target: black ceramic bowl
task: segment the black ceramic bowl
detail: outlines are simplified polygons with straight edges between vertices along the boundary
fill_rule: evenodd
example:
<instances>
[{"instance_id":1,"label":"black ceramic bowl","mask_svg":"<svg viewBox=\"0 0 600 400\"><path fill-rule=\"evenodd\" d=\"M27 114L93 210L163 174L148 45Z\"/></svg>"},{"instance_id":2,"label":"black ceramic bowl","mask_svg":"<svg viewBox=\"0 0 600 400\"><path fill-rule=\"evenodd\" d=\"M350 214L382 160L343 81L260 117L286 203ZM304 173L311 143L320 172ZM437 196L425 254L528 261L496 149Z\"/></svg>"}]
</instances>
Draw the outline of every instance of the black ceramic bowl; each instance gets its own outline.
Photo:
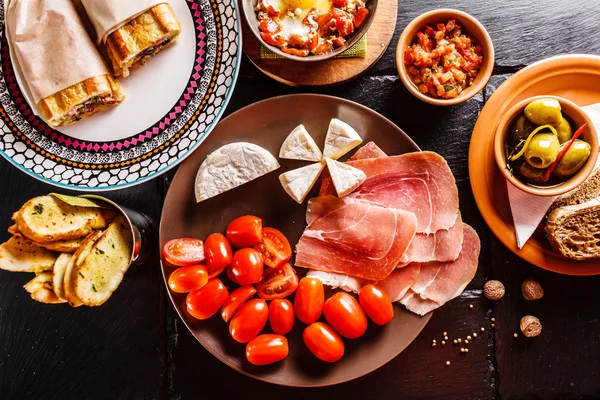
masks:
<instances>
[{"instance_id":1,"label":"black ceramic bowl","mask_svg":"<svg viewBox=\"0 0 600 400\"><path fill-rule=\"evenodd\" d=\"M348 37L346 43L342 46L326 54L318 55L310 55L306 57L295 56L281 51L278 47L267 44L262 38L258 27L259 25L257 18L257 14L255 8L258 0L238 0L241 4L246 21L254 35L263 45L273 52L289 60L304 62L313 62L326 60L332 58L348 49L361 39L369 29L373 21L377 6L378 0L367 0L366 7L370 12L360 27Z\"/></svg>"}]
</instances>

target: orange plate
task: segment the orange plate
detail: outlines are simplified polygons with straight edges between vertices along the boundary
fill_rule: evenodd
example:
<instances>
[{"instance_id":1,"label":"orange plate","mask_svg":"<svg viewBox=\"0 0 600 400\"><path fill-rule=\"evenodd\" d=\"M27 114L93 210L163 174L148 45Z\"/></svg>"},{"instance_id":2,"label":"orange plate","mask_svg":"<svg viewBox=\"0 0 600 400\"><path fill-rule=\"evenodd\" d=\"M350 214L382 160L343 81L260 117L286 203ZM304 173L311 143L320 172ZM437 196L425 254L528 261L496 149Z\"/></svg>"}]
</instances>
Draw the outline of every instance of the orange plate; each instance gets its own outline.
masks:
<instances>
[{"instance_id":1,"label":"orange plate","mask_svg":"<svg viewBox=\"0 0 600 400\"><path fill-rule=\"evenodd\" d=\"M480 115L474 129L471 141L469 155L469 169L472 188L479 209L489 227L504 245L521 258L539 267L555 272L570 275L600 275L600 264L599 260L577 261L568 259L552 250L545 236L543 229L538 229L522 249L518 249L508 198L505 181L496 165L494 155L494 132L502 114L519 101L528 97L539 95L555 95L569 99L580 106L584 106L600 102L600 57L588 55L571 55L555 57L538 62L518 72L499 87L487 102Z\"/></svg>"}]
</instances>

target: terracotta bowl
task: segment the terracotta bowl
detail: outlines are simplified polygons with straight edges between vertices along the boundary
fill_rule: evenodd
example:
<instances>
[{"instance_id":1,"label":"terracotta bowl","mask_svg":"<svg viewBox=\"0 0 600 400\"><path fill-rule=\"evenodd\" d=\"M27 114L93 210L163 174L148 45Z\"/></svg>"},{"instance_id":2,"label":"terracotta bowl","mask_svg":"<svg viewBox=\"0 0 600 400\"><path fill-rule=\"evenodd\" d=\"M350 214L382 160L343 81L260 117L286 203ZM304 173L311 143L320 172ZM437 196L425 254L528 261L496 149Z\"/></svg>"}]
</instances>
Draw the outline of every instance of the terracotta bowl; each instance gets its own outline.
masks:
<instances>
[{"instance_id":1,"label":"terracotta bowl","mask_svg":"<svg viewBox=\"0 0 600 400\"><path fill-rule=\"evenodd\" d=\"M471 98L485 87L492 74L494 63L494 53L493 42L487 31L481 23L469 14L461 11L450 9L439 9L424 13L413 20L403 31L399 39L396 51L396 60L398 72L401 79L406 88L416 97L423 101L434 105L447 106L458 104ZM420 92L416 84L412 82L410 75L404 62L404 54L405 50L412 42L416 36L417 32L427 25L433 25L440 22L446 22L453 19L463 27L463 31L475 38L478 43L482 46L483 54L483 62L478 73L472 85L465 89L460 95L453 99L437 99Z\"/></svg>"},{"instance_id":2,"label":"terracotta bowl","mask_svg":"<svg viewBox=\"0 0 600 400\"><path fill-rule=\"evenodd\" d=\"M369 14L360 27L348 36L345 44L329 53L320 55L310 55L306 57L295 56L281 51L278 47L270 45L263 40L260 34L259 25L255 8L258 0L238 0L242 3L243 13L247 23L255 37L259 40L261 44L276 54L290 60L302 62L314 62L328 60L344 52L358 42L367 32L373 21L377 6L378 0L368 0L365 7L369 10Z\"/></svg>"},{"instance_id":3,"label":"terracotta bowl","mask_svg":"<svg viewBox=\"0 0 600 400\"><path fill-rule=\"evenodd\" d=\"M596 163L599 145L597 133L593 123L587 114L578 106L574 103L566 99L555 96L537 96L525 99L516 104L504 114L499 122L495 132L494 143L494 153L497 165L504 177L514 186L527 193L540 196L555 196L563 194L574 189L586 180L592 172ZM589 157L585 165L574 175L558 185L548 187L532 186L519 180L507 167L507 162L505 152L505 139L513 122L522 114L525 108L531 101L543 98L553 98L559 101L563 114L569 117L573 124L574 131L586 122L588 126L580 138L590 144L592 149Z\"/></svg>"}]
</instances>

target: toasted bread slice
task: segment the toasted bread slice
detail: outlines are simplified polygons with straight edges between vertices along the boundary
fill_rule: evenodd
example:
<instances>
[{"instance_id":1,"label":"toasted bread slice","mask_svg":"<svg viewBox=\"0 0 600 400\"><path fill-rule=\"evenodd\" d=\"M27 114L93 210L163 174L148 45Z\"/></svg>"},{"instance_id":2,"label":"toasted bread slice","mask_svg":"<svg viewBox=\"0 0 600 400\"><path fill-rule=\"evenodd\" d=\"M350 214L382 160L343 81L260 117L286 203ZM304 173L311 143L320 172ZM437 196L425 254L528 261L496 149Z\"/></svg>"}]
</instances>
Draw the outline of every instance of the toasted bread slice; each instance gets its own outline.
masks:
<instances>
[{"instance_id":1,"label":"toasted bread slice","mask_svg":"<svg viewBox=\"0 0 600 400\"><path fill-rule=\"evenodd\" d=\"M39 274L25 285L24 286L25 290L31 294L31 298L42 303L53 304L64 303L65 301L58 298L53 289L53 274L50 272L44 272Z\"/></svg>"},{"instance_id":2,"label":"toasted bread slice","mask_svg":"<svg viewBox=\"0 0 600 400\"><path fill-rule=\"evenodd\" d=\"M149 59L176 41L181 31L181 26L171 7L168 3L163 3L153 7L113 32L106 38L106 45L107 53L111 61L115 75L127 77L131 68L144 65Z\"/></svg>"},{"instance_id":3,"label":"toasted bread slice","mask_svg":"<svg viewBox=\"0 0 600 400\"><path fill-rule=\"evenodd\" d=\"M62 253L57 259L54 265L52 282L54 291L57 297L63 301L67 301L64 290L64 280L65 272L70 262L73 257L73 254L66 253Z\"/></svg>"},{"instance_id":4,"label":"toasted bread slice","mask_svg":"<svg viewBox=\"0 0 600 400\"><path fill-rule=\"evenodd\" d=\"M566 257L577 260L585 260L589 259L600 258L600 198L590 200L584 203L561 207L556 209L550 213L546 227L547 236L554 250L559 252Z\"/></svg>"},{"instance_id":5,"label":"toasted bread slice","mask_svg":"<svg viewBox=\"0 0 600 400\"><path fill-rule=\"evenodd\" d=\"M47 271L52 269L57 258L57 254L34 244L34 243L21 236L13 236L6 242L0 245L0 268L12 272L38 272Z\"/></svg>"},{"instance_id":6,"label":"toasted bread slice","mask_svg":"<svg viewBox=\"0 0 600 400\"><path fill-rule=\"evenodd\" d=\"M75 122L88 117L104 109L118 105L124 100L126 96L120 83L109 75L102 75L89 78L49 96L41 100L38 104L44 118L51 127L55 128L72 124Z\"/></svg>"},{"instance_id":7,"label":"toasted bread slice","mask_svg":"<svg viewBox=\"0 0 600 400\"><path fill-rule=\"evenodd\" d=\"M64 296L72 307L79 307L82 303L81 299L77 296L74 285L75 279L75 275L74 277L77 261L82 262L87 258L98 239L102 236L103 232L101 231L95 231L86 238L79 249L75 253L69 262L65 269L63 284Z\"/></svg>"},{"instance_id":8,"label":"toasted bread slice","mask_svg":"<svg viewBox=\"0 0 600 400\"><path fill-rule=\"evenodd\" d=\"M95 244L90 253L81 264L76 266L74 273L74 287L77 295L82 302L89 306L98 306L106 302L119 285L130 264L133 242L131 230L125 218L121 216L114 221L106 230L102 236Z\"/></svg>"},{"instance_id":9,"label":"toasted bread slice","mask_svg":"<svg viewBox=\"0 0 600 400\"><path fill-rule=\"evenodd\" d=\"M16 223L19 231L30 240L40 243L50 243L62 240L69 240L82 238L86 236L94 229L103 229L108 225L101 209L97 208L72 206L52 196L41 196L32 199L25 203L16 216Z\"/></svg>"},{"instance_id":10,"label":"toasted bread slice","mask_svg":"<svg viewBox=\"0 0 600 400\"><path fill-rule=\"evenodd\" d=\"M64 253L72 253L76 251L81 245L83 239L73 239L71 240L60 240L55 242L45 243L41 243L32 241L36 246L42 247L48 250L53 251ZM12 226L8 228L8 232L15 236L24 237L24 236L18 229L16 225L12 225Z\"/></svg>"},{"instance_id":11,"label":"toasted bread slice","mask_svg":"<svg viewBox=\"0 0 600 400\"><path fill-rule=\"evenodd\" d=\"M600 168L597 168L582 184L572 191L561 196L553 203L548 212L548 216L556 209L562 207L584 203L595 198L600 197Z\"/></svg>"},{"instance_id":12,"label":"toasted bread slice","mask_svg":"<svg viewBox=\"0 0 600 400\"><path fill-rule=\"evenodd\" d=\"M12 224L7 230L11 235L20 235L20 233L16 224Z\"/></svg>"}]
</instances>

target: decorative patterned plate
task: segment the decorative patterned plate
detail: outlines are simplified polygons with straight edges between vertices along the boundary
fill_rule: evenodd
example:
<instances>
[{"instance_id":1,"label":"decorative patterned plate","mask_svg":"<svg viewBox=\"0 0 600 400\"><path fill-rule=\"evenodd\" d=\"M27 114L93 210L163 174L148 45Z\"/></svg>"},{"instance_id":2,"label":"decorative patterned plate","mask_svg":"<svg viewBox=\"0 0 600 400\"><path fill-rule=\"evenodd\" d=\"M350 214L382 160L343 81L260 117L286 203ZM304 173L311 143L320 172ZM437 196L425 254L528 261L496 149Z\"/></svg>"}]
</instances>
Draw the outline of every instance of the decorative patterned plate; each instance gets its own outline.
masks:
<instances>
[{"instance_id":1,"label":"decorative patterned plate","mask_svg":"<svg viewBox=\"0 0 600 400\"><path fill-rule=\"evenodd\" d=\"M126 101L109 111L102 112L69 127L53 130L36 114L37 110L27 102L21 90L18 68L14 68L4 32L4 2L0 2L0 153L21 170L38 179L54 185L86 191L112 190L132 186L151 179L177 165L204 141L220 118L231 96L237 77L241 53L241 40L239 16L235 0L170 0L171 4L182 26L182 36L177 43L154 58L144 67L134 71L129 77L121 80L127 94Z\"/></svg>"}]
</instances>

